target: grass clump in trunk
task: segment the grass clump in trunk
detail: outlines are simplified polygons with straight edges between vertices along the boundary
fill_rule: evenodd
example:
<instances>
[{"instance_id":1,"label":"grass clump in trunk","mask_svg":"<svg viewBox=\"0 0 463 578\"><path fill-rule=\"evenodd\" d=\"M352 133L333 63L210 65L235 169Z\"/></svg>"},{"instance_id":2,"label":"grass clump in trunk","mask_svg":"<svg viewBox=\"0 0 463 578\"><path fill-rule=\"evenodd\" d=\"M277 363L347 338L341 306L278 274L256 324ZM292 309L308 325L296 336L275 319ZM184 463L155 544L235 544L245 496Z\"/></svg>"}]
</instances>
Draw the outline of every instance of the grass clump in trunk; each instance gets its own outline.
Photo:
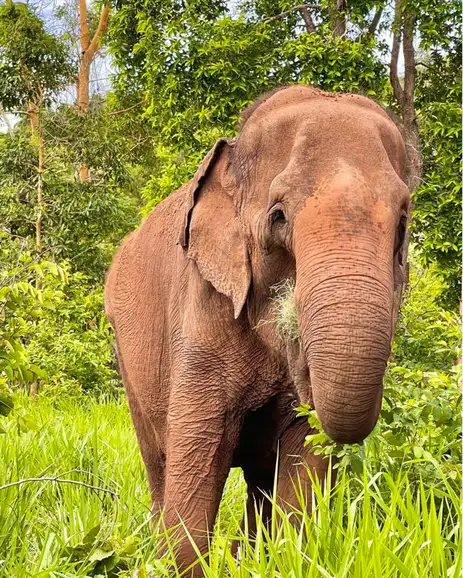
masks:
<instances>
[{"instance_id":1,"label":"grass clump in trunk","mask_svg":"<svg viewBox=\"0 0 463 578\"><path fill-rule=\"evenodd\" d=\"M285 341L298 341L300 337L296 307L294 298L295 282L293 279L287 279L272 287L273 319L278 336Z\"/></svg>"}]
</instances>

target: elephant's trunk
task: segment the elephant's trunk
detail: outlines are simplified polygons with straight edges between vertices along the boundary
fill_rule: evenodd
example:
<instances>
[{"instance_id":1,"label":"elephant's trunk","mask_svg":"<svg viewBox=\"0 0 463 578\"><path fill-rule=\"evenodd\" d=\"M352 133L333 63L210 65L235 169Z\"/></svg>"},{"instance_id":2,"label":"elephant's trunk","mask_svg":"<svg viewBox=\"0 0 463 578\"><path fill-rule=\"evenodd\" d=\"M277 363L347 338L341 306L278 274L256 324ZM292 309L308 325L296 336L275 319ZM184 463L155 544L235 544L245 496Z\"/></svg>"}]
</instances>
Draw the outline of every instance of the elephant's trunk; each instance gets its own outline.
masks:
<instances>
[{"instance_id":1,"label":"elephant's trunk","mask_svg":"<svg viewBox=\"0 0 463 578\"><path fill-rule=\"evenodd\" d=\"M314 405L323 427L333 440L342 443L354 443L363 440L375 426L381 406L382 385L391 346L393 297L391 250L385 250L381 256L381 247L377 240L367 234L359 236L339 234L339 227L336 234L324 237L320 230L317 235L317 242L299 234L296 257L297 267L296 296L301 340L309 370ZM309 255L307 247L312 248Z\"/></svg>"}]
</instances>

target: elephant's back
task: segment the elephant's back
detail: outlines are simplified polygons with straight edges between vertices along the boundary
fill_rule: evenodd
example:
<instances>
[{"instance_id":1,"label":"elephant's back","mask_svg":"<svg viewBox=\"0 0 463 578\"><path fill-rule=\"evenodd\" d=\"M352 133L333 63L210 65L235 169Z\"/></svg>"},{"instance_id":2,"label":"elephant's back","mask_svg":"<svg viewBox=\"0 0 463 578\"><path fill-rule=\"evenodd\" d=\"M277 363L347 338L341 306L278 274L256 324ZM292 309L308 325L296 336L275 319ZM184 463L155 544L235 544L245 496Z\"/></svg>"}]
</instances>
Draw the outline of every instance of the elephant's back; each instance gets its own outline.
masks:
<instances>
[{"instance_id":1,"label":"elephant's back","mask_svg":"<svg viewBox=\"0 0 463 578\"><path fill-rule=\"evenodd\" d=\"M155 207L136 230L125 239L116 253L107 275L105 287L105 310L113 325L120 311L126 316L134 301L139 301L138 306L141 307L144 301L147 306L150 302L149 295L158 301L168 293L177 270L177 264L184 265L186 260L178 243L178 239L184 218L184 200L187 186L183 186L169 196Z\"/></svg>"}]
</instances>

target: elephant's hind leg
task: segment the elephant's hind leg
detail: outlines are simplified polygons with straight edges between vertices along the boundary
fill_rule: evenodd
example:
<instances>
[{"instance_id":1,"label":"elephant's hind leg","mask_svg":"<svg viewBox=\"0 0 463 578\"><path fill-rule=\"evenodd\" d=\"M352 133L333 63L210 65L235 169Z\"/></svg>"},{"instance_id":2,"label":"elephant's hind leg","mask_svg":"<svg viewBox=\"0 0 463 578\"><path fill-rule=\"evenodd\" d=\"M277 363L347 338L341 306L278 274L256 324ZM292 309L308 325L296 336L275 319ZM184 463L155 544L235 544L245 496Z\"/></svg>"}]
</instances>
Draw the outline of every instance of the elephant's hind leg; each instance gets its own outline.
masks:
<instances>
[{"instance_id":1,"label":"elephant's hind leg","mask_svg":"<svg viewBox=\"0 0 463 578\"><path fill-rule=\"evenodd\" d=\"M277 451L278 408L276 399L272 399L262 407L255 411L251 412L245 417L240 436L240 441L234 459L235 464L242 468L247 487L246 517L241 524L243 530L247 527L249 537L254 536L257 528L256 512L264 524L269 523L272 512L272 495L276 473ZM238 545L236 540L233 547L235 551Z\"/></svg>"},{"instance_id":2,"label":"elephant's hind leg","mask_svg":"<svg viewBox=\"0 0 463 578\"><path fill-rule=\"evenodd\" d=\"M242 468L247 486L246 516L243 520L242 525L243 532L247 525L248 536L251 538L255 536L257 528L257 517L261 520L263 524L268 525L271 519L272 511L272 497L276 467L276 454L263 461L256 461L253 467ZM234 544L234 549L236 549L237 544Z\"/></svg>"},{"instance_id":3,"label":"elephant's hind leg","mask_svg":"<svg viewBox=\"0 0 463 578\"><path fill-rule=\"evenodd\" d=\"M300 510L302 501L308 511L312 512L312 484L309 471L313 477L317 477L321 484L324 485L330 466L329 460L322 456L311 453L304 445L306 436L311 433L306 418L296 418L286 429L280 437L279 450L279 457L278 497L281 505L285 508ZM332 470L332 484L334 481L334 470Z\"/></svg>"},{"instance_id":4,"label":"elephant's hind leg","mask_svg":"<svg viewBox=\"0 0 463 578\"><path fill-rule=\"evenodd\" d=\"M157 441L157 436L153 425L150 419L143 411L138 402L129 395L129 404L133 421L136 425L136 433L140 449L147 474L151 497L152 510L153 514L160 512L164 505L165 477L165 457Z\"/></svg>"},{"instance_id":5,"label":"elephant's hind leg","mask_svg":"<svg viewBox=\"0 0 463 578\"><path fill-rule=\"evenodd\" d=\"M151 499L153 514L159 511L163 508L165 477L165 457L158 441L158 435L155 429L154 418L150 417L149 411L149 407L143 407L136 392L145 389L150 389L140 387L142 383L137 383L138 388L134 387L132 376L127 370L124 363L121 348L118 343L117 354L120 371L127 395L130 410L143 460L147 474L151 495Z\"/></svg>"}]
</instances>

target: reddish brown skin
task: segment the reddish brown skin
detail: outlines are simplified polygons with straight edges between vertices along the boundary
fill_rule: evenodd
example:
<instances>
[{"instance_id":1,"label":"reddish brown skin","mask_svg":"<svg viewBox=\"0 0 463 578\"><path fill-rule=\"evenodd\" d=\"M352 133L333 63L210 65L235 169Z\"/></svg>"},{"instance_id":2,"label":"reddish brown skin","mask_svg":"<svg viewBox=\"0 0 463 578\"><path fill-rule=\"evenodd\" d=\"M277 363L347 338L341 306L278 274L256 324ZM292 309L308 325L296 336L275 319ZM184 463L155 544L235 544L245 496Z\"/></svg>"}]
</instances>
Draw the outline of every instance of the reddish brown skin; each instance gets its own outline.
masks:
<instances>
[{"instance_id":1,"label":"reddish brown skin","mask_svg":"<svg viewBox=\"0 0 463 578\"><path fill-rule=\"evenodd\" d=\"M175 525L181 517L203 551L207 548L207 533L213 525L228 472L232 466L242 467L248 486L248 515L252 532L254 521L254 500L272 491L277 451L280 455L278 493L282 503L297 504L292 482L299 475L303 490L310 497L310 485L304 463L323 480L328 463L302 447L309 430L305 419L297 419L292 408L301 401L313 403L327 432L339 442L356 442L366 437L376 423L381 402L382 381L389 353L397 309L405 279L406 242L402 242L410 201L404 173L405 153L401 135L380 107L364 97L346 94L329 94L298 84L268 95L246 112L238 139L219 141L198 170L195 178L164 200L122 245L108 274L105 296L106 313L114 327L122 375L150 486L154 511L164 507L166 525ZM301 337L300 343L287 343L276 334L272 320L272 286L288 277L296 280L296 301ZM178 565L186 568L196 557L187 539L179 544ZM271 223L270 213L280 206L286 220Z\"/></svg>"}]
</instances>

